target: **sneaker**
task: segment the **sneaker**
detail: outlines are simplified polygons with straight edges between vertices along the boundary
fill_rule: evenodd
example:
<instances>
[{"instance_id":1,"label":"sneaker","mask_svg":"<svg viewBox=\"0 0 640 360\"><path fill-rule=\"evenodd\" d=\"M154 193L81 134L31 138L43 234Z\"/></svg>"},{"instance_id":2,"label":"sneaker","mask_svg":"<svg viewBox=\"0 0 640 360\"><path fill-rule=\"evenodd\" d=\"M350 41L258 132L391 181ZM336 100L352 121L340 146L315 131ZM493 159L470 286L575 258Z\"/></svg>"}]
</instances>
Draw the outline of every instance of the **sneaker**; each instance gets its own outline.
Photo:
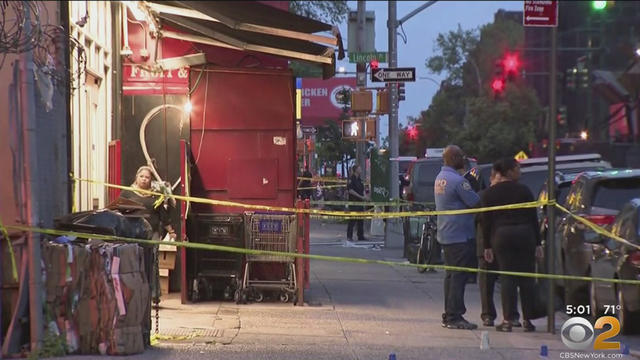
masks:
<instances>
[{"instance_id":1,"label":"sneaker","mask_svg":"<svg viewBox=\"0 0 640 360\"><path fill-rule=\"evenodd\" d=\"M534 325L528 320L524 320L523 323L524 332L534 332L536 329Z\"/></svg>"},{"instance_id":2,"label":"sneaker","mask_svg":"<svg viewBox=\"0 0 640 360\"><path fill-rule=\"evenodd\" d=\"M496 330L500 332L511 332L512 330L512 326L510 322L508 321L503 321L500 325L496 326Z\"/></svg>"},{"instance_id":3,"label":"sneaker","mask_svg":"<svg viewBox=\"0 0 640 360\"><path fill-rule=\"evenodd\" d=\"M447 326L447 322L444 321L444 319L441 323L441 326L444 328L448 327Z\"/></svg>"},{"instance_id":4,"label":"sneaker","mask_svg":"<svg viewBox=\"0 0 640 360\"><path fill-rule=\"evenodd\" d=\"M492 319L487 318L483 320L483 326L488 327L493 327L494 325L494 320Z\"/></svg>"},{"instance_id":5,"label":"sneaker","mask_svg":"<svg viewBox=\"0 0 640 360\"><path fill-rule=\"evenodd\" d=\"M522 325L518 320L511 320L510 322L512 327L518 328L523 326Z\"/></svg>"},{"instance_id":6,"label":"sneaker","mask_svg":"<svg viewBox=\"0 0 640 360\"><path fill-rule=\"evenodd\" d=\"M446 327L449 329L455 329L472 330L477 329L477 325L469 322L463 318L461 318L461 319L449 322L448 322Z\"/></svg>"}]
</instances>

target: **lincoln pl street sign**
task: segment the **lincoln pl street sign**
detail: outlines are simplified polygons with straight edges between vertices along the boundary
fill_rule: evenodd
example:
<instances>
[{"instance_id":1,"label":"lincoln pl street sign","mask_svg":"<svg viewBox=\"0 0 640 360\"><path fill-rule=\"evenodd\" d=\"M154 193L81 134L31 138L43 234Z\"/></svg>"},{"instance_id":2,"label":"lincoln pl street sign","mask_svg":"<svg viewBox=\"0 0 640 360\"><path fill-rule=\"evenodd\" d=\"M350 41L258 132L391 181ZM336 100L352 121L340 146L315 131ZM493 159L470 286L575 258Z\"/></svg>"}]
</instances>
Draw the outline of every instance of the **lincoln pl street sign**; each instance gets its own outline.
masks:
<instances>
[{"instance_id":1,"label":"lincoln pl street sign","mask_svg":"<svg viewBox=\"0 0 640 360\"><path fill-rule=\"evenodd\" d=\"M558 0L525 0L524 5L523 25L526 26L554 27L558 26Z\"/></svg>"},{"instance_id":2,"label":"lincoln pl street sign","mask_svg":"<svg viewBox=\"0 0 640 360\"><path fill-rule=\"evenodd\" d=\"M380 63L387 63L387 52L355 52L348 54L350 63L368 63L372 61L372 60L376 60Z\"/></svg>"},{"instance_id":3,"label":"lincoln pl street sign","mask_svg":"<svg viewBox=\"0 0 640 360\"><path fill-rule=\"evenodd\" d=\"M415 81L415 68L379 68L372 70L371 82L400 82Z\"/></svg>"}]
</instances>

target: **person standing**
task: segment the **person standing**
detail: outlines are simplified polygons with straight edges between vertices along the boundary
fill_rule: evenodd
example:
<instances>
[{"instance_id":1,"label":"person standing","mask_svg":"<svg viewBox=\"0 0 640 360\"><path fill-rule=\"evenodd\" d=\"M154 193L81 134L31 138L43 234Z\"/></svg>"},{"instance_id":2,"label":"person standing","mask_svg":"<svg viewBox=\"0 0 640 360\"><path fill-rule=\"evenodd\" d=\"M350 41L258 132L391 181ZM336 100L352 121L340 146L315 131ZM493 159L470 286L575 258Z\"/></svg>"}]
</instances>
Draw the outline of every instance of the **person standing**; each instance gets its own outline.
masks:
<instances>
[{"instance_id":1,"label":"person standing","mask_svg":"<svg viewBox=\"0 0 640 360\"><path fill-rule=\"evenodd\" d=\"M298 192L299 198L303 200L310 199L313 192L311 179L313 175L309 170L309 166L305 166L304 170L301 175L302 179L301 178L299 182L297 187L301 189Z\"/></svg>"},{"instance_id":2,"label":"person standing","mask_svg":"<svg viewBox=\"0 0 640 360\"><path fill-rule=\"evenodd\" d=\"M131 186L132 190L123 190L120 195L119 198L130 200L141 205L144 209L135 213L145 216L151 226L152 230L152 235L151 240L160 240L164 236L166 232L173 241L176 237L176 233L171 223L171 218L170 214L171 208L162 204L156 205L158 196L147 193L152 190L151 184L152 174L152 169L147 166L142 166L137 170L135 179ZM143 248L144 264L145 272L151 294L151 300L157 305L159 301L161 293L158 275L159 274L157 253L158 245L151 245L141 244ZM144 314L149 317L145 321L143 332L143 337L145 340L145 346L150 346L149 342L151 331L151 301L145 305Z\"/></svg>"},{"instance_id":3,"label":"person standing","mask_svg":"<svg viewBox=\"0 0 640 360\"><path fill-rule=\"evenodd\" d=\"M348 191L348 200L354 202L361 202L367 199L364 193L364 185L360 177L361 175L361 170L359 165L354 165L352 168L351 173L347 187ZM347 230L347 237L349 241L352 241L353 231L354 226L357 226L357 235L359 241L365 241L364 232L364 224L362 219L349 218ZM363 211L363 207L356 205L357 206L350 205L349 207L350 211Z\"/></svg>"},{"instance_id":4,"label":"person standing","mask_svg":"<svg viewBox=\"0 0 640 360\"><path fill-rule=\"evenodd\" d=\"M434 186L434 194L436 206L436 211L469 209L476 206L479 201L479 197L470 184L462 175L464 168L464 155L461 149L455 145L448 145L443 152L444 165L436 178ZM474 251L475 247L475 230L473 214L458 214L454 215L437 215L437 239L443 249L445 266L475 267ZM466 311L464 300L464 293L467 280L471 277L465 272L447 270L444 281L444 305L445 311L442 316L442 326L451 329L476 329L477 325L467 321L463 316Z\"/></svg>"},{"instance_id":5,"label":"person standing","mask_svg":"<svg viewBox=\"0 0 640 360\"><path fill-rule=\"evenodd\" d=\"M478 272L478 281L480 293L482 310L481 315L483 326L492 327L497 317L496 307L494 301L494 293L495 285L499 275L494 273ZM476 255L478 259L478 268L482 270L489 270L494 271L499 269L496 261L489 263L484 258L484 246L482 228L482 213L477 213L475 217L476 223L476 246L477 250ZM490 187L507 179L498 174L492 168L490 178ZM517 327L521 326L519 319L520 316L516 308L515 311L510 318L512 319L512 326ZM481 199L486 188L479 193ZM512 301L518 301L516 296Z\"/></svg>"},{"instance_id":6,"label":"person standing","mask_svg":"<svg viewBox=\"0 0 640 360\"><path fill-rule=\"evenodd\" d=\"M483 229L484 257L487 262L492 263L495 259L500 270L531 273L535 273L535 257L542 257L542 250L535 207L515 209L490 211L482 213ZM503 322L495 328L499 331L508 332L512 331L513 315L517 310L517 293L519 287L523 319L522 326L525 332L535 331L535 327L530 321L534 315L534 305L535 291L533 278L507 275L502 275L501 280L501 295L503 310ZM483 207L506 205L534 201L533 195L527 186L517 182L520 176L520 168L516 160L512 158L505 158L494 163L493 169L501 176L507 179L487 189L483 194L481 202Z\"/></svg>"}]
</instances>

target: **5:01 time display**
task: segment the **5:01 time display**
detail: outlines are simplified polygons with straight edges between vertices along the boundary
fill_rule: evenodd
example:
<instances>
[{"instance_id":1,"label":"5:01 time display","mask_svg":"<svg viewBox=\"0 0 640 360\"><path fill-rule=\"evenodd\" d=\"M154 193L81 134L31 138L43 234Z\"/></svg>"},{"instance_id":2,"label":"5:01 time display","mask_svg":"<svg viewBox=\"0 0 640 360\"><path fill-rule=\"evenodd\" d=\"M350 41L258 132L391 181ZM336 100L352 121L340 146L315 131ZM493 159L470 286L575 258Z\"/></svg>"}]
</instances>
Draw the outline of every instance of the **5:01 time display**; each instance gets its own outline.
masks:
<instances>
[{"instance_id":1,"label":"5:01 time display","mask_svg":"<svg viewBox=\"0 0 640 360\"><path fill-rule=\"evenodd\" d=\"M566 307L565 311L567 315L589 315L591 314L591 310L590 305L576 305L578 306L570 305L566 305Z\"/></svg>"}]
</instances>

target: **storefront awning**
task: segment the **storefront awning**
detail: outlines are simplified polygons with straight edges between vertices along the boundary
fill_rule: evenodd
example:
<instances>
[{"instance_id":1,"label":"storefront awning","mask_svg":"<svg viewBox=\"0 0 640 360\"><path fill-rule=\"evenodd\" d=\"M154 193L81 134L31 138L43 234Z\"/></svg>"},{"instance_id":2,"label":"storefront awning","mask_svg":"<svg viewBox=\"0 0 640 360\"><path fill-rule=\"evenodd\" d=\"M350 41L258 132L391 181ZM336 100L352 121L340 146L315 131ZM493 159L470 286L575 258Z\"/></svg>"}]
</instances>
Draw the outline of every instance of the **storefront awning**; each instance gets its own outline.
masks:
<instances>
[{"instance_id":1,"label":"storefront awning","mask_svg":"<svg viewBox=\"0 0 640 360\"><path fill-rule=\"evenodd\" d=\"M212 2L190 1L152 1L145 3L161 24L165 24L182 32L169 31L161 28L160 32L162 36L239 50L256 52L314 63L322 66L325 77L332 77L335 71L335 51L337 46L339 60L345 56L340 35L336 28L330 25L285 11L254 1L220 1Z\"/></svg>"}]
</instances>

